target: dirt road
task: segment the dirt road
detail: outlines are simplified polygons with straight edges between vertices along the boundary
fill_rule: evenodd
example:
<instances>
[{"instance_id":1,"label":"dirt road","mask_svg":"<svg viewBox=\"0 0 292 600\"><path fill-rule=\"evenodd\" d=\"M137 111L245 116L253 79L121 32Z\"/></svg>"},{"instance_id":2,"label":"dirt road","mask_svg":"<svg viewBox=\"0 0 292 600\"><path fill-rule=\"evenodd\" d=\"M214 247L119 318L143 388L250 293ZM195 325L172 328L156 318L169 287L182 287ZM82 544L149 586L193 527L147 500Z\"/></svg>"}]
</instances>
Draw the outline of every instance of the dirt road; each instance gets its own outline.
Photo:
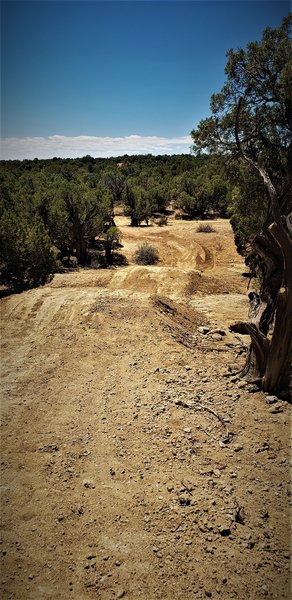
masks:
<instances>
[{"instance_id":1,"label":"dirt road","mask_svg":"<svg viewBox=\"0 0 292 600\"><path fill-rule=\"evenodd\" d=\"M184 600L211 598L250 600L289 598L289 561L290 539L289 516L289 405L266 396L235 376L227 378L228 368L244 364L243 339L227 332L229 323L246 316L246 280L240 275L245 268L235 249L228 221L214 221L215 234L196 233L196 223L171 220L167 227L130 228L123 216L118 219L128 266L109 270L87 270L55 276L52 282L44 287L1 300L2 334L2 364L1 493L2 521L1 546L1 588L3 600L74 599ZM131 257L140 242L146 240L158 247L161 262L155 267L141 267L134 264Z\"/></svg>"}]
</instances>

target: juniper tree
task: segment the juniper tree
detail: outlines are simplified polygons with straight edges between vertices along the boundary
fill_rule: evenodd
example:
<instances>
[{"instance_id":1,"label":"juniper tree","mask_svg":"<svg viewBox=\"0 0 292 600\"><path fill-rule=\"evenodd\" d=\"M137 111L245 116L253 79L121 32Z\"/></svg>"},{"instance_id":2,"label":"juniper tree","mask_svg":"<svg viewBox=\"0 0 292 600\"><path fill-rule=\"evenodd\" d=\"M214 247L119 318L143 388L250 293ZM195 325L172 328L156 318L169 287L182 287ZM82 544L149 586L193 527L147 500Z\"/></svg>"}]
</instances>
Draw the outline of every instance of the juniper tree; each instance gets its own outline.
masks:
<instances>
[{"instance_id":1,"label":"juniper tree","mask_svg":"<svg viewBox=\"0 0 292 600\"><path fill-rule=\"evenodd\" d=\"M288 393L292 347L292 226L291 217L292 147L292 79L291 14L289 14L278 29L266 28L261 41L249 43L246 49L231 50L227 51L226 82L220 93L214 94L211 99L212 116L200 122L198 129L191 132L195 153L209 152L223 155L240 175L237 182L239 193L244 195L248 204L247 211L238 201L233 224L236 232L240 232L241 242L249 243L253 256L253 264L260 276L260 290L256 303L254 294L250 294L251 301L250 322L238 322L231 327L233 331L250 335L258 382L265 391L278 394ZM256 191L247 195L248 189Z\"/></svg>"}]
</instances>

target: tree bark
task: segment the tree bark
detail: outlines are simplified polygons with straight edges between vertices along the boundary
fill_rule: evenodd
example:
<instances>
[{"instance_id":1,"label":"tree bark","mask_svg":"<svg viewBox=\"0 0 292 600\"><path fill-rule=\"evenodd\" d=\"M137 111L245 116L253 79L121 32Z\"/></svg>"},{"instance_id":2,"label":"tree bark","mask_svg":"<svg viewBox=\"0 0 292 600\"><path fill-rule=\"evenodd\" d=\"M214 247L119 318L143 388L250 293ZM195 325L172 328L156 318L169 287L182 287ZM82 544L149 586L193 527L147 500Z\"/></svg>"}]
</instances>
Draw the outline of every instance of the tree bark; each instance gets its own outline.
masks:
<instances>
[{"instance_id":1,"label":"tree bark","mask_svg":"<svg viewBox=\"0 0 292 600\"><path fill-rule=\"evenodd\" d=\"M264 375L262 381L262 387L264 391L276 394L283 392L289 393L289 386L291 374L292 346L292 300L291 289L281 288L278 295L277 306L273 334L271 339L270 348L267 358Z\"/></svg>"},{"instance_id":2,"label":"tree bark","mask_svg":"<svg viewBox=\"0 0 292 600\"><path fill-rule=\"evenodd\" d=\"M258 371L259 376L263 376L265 372L269 351L270 343L267 337L259 331L256 325L250 323L244 322L237 322L230 326L230 331L238 333L245 335L246 334L250 335L251 339L252 348L255 354L256 360L256 364Z\"/></svg>"},{"instance_id":3,"label":"tree bark","mask_svg":"<svg viewBox=\"0 0 292 600\"><path fill-rule=\"evenodd\" d=\"M73 231L76 249L76 253L78 264L84 267L88 261L88 255L87 242L84 237L83 227L79 220L75 218L73 222Z\"/></svg>"},{"instance_id":4,"label":"tree bark","mask_svg":"<svg viewBox=\"0 0 292 600\"><path fill-rule=\"evenodd\" d=\"M263 378L263 387L264 391L271 391L277 393L289 388L289 384L292 371L292 240L288 231L283 226L279 227L277 223L271 223L269 230L281 249L284 263L283 276L283 285L278 292L275 316L274 328L271 340L270 351L267 360L265 374Z\"/></svg>"},{"instance_id":5,"label":"tree bark","mask_svg":"<svg viewBox=\"0 0 292 600\"><path fill-rule=\"evenodd\" d=\"M136 216L135 217L132 213L131 216L131 226L136 227L140 226L139 225L139 221Z\"/></svg>"},{"instance_id":6,"label":"tree bark","mask_svg":"<svg viewBox=\"0 0 292 600\"><path fill-rule=\"evenodd\" d=\"M269 226L269 236L257 236L255 247L259 256L264 260L266 266L262 288L261 299L265 299L265 305L263 309L263 302L256 302L253 292L250 296L250 300L253 305L250 315L253 323L238 322L230 327L231 331L251 336L251 348L255 357L256 371L260 378L261 386L264 391L278 395L288 395L292 371L291 363L292 359L292 241L288 227L280 226L274 222Z\"/></svg>"},{"instance_id":7,"label":"tree bark","mask_svg":"<svg viewBox=\"0 0 292 600\"><path fill-rule=\"evenodd\" d=\"M109 242L105 242L105 255L106 263L110 266L114 265L113 264L112 244Z\"/></svg>"}]
</instances>

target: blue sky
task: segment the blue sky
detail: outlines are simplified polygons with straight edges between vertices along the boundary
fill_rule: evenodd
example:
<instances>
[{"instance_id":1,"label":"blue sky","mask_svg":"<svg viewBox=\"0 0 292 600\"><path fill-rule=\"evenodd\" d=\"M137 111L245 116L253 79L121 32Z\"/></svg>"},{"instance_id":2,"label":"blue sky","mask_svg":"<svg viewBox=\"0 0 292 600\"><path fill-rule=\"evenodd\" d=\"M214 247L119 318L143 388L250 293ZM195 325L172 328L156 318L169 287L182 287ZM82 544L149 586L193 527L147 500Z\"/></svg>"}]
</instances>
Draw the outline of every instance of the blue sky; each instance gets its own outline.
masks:
<instances>
[{"instance_id":1,"label":"blue sky","mask_svg":"<svg viewBox=\"0 0 292 600\"><path fill-rule=\"evenodd\" d=\"M1 136L2 158L26 158L58 156L105 156L146 152L158 153L189 152L189 133L209 112L209 100L212 93L219 91L223 84L227 49L245 47L247 42L260 39L265 26L278 27L289 10L290 3L285 1L212 0L190 1L77 1L14 1L2 1Z\"/></svg>"}]
</instances>

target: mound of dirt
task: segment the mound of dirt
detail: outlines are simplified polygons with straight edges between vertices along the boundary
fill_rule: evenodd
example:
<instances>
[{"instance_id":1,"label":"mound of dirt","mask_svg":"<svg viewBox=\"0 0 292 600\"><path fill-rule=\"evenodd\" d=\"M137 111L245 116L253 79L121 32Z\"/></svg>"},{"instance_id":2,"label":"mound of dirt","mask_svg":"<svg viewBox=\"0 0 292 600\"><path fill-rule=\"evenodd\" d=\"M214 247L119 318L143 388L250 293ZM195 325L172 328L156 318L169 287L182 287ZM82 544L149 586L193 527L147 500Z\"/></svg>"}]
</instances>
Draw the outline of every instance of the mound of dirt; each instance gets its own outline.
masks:
<instances>
[{"instance_id":1,"label":"mound of dirt","mask_svg":"<svg viewBox=\"0 0 292 600\"><path fill-rule=\"evenodd\" d=\"M127 267L98 271L91 269L58 275L46 286L1 300L2 331L1 542L1 597L5 600L75 599L184 600L212 598L251 600L290 598L289 556L290 531L289 510L289 405L267 396L233 374L245 363L245 339L230 333L227 326L247 312L246 281L241 275L244 265L236 252L228 221L214 221L215 234L195 233L195 223L170 220L168 227L131 228L123 217L116 218L124 237L122 251L130 262ZM144 240L157 246L161 261L156 267L139 267L132 262L133 251Z\"/></svg>"}]
</instances>

